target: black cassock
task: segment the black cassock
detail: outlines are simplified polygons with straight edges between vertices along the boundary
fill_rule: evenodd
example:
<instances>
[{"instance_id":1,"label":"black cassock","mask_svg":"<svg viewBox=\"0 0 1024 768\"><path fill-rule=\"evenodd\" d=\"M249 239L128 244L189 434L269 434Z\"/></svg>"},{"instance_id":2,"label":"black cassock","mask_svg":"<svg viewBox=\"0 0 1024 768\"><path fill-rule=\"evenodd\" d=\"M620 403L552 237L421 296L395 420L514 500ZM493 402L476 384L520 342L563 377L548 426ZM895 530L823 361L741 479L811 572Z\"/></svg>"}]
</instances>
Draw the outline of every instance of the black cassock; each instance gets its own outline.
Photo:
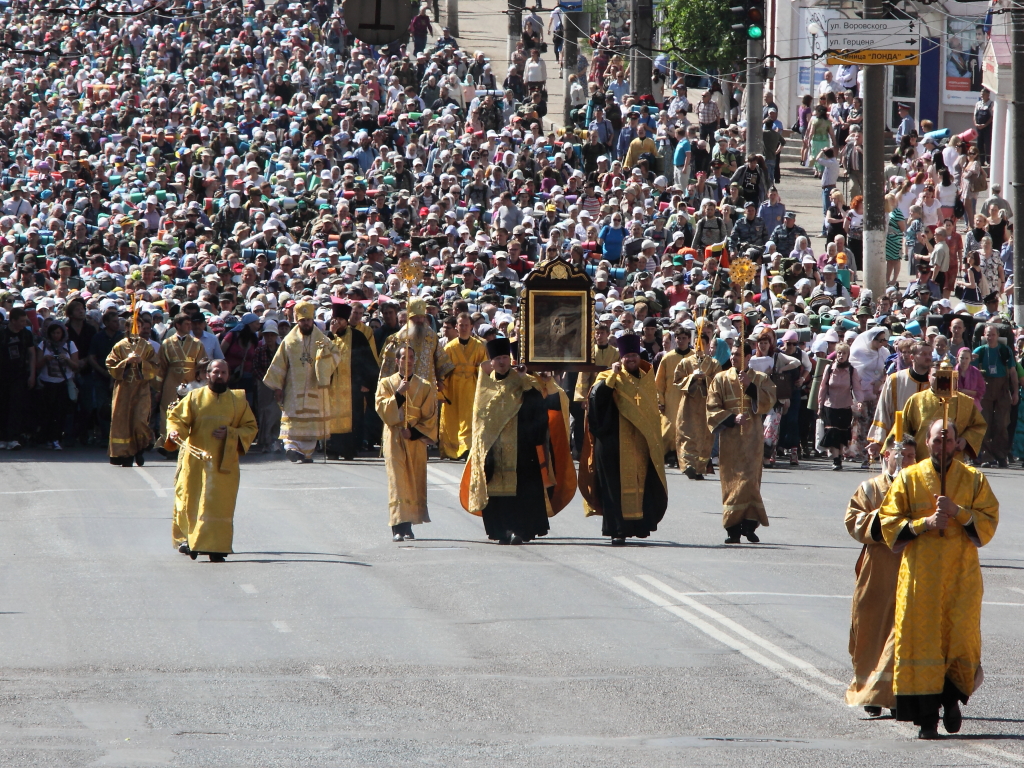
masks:
<instances>
[{"instance_id":1,"label":"black cassock","mask_svg":"<svg viewBox=\"0 0 1024 768\"><path fill-rule=\"evenodd\" d=\"M549 525L543 480L537 448L546 444L548 439L548 409L562 410L558 394L545 398L537 389L524 392L520 409L517 415L517 483L515 496L489 496L488 505L481 511L487 537L492 540L507 541L514 532L527 541L548 533ZM494 474L493 446L488 452L484 467L486 477L489 483Z\"/></svg>"},{"instance_id":2,"label":"black cassock","mask_svg":"<svg viewBox=\"0 0 1024 768\"><path fill-rule=\"evenodd\" d=\"M621 505L621 493L619 435L619 412L614 400L614 389L600 382L590 392L588 423L594 446L595 478L603 515L602 534L614 538L635 537L644 538L656 530L664 515L667 507L667 493L649 456L643 492L643 519L623 520Z\"/></svg>"},{"instance_id":3,"label":"black cassock","mask_svg":"<svg viewBox=\"0 0 1024 768\"><path fill-rule=\"evenodd\" d=\"M363 439L363 412L366 393L361 392L361 387L375 388L378 372L370 345L363 333L349 326L340 334L342 338L347 334L351 334L351 398L352 430L348 433L332 433L328 441L326 453L331 456L339 456L347 460L353 460Z\"/></svg>"}]
</instances>

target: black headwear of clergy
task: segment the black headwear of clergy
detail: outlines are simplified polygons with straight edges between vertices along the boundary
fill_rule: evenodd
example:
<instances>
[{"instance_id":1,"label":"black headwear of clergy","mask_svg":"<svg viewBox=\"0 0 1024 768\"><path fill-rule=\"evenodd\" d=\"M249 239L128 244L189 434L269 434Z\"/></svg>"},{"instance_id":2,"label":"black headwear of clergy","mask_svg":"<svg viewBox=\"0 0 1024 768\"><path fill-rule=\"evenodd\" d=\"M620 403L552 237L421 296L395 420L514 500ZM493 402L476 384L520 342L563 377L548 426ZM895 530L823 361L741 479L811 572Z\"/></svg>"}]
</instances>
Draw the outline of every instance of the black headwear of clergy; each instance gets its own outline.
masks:
<instances>
[{"instance_id":1,"label":"black headwear of clergy","mask_svg":"<svg viewBox=\"0 0 1024 768\"><path fill-rule=\"evenodd\" d=\"M497 337L487 342L486 347L487 354L490 359L511 354L511 345L509 339L504 337Z\"/></svg>"},{"instance_id":2,"label":"black headwear of clergy","mask_svg":"<svg viewBox=\"0 0 1024 768\"><path fill-rule=\"evenodd\" d=\"M618 348L620 356L632 353L636 354L640 354L641 350L641 340L639 335L628 333L618 337Z\"/></svg>"},{"instance_id":3,"label":"black headwear of clergy","mask_svg":"<svg viewBox=\"0 0 1024 768\"><path fill-rule=\"evenodd\" d=\"M332 304L332 313L334 318L339 318L349 320L352 310L351 304L334 301Z\"/></svg>"}]
</instances>

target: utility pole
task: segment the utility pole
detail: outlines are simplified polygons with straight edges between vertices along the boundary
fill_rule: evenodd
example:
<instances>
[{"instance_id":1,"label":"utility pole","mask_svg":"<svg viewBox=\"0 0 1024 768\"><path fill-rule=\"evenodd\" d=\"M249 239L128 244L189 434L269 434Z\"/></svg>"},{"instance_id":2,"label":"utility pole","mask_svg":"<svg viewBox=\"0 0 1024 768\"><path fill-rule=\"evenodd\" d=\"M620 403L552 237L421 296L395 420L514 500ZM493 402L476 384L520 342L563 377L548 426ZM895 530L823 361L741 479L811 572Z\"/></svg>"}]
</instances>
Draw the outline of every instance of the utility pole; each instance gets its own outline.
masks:
<instances>
[{"instance_id":1,"label":"utility pole","mask_svg":"<svg viewBox=\"0 0 1024 768\"><path fill-rule=\"evenodd\" d=\"M637 95L650 95L652 91L653 64L652 57L653 17L653 0L631 0L630 41L631 45L630 66L630 91Z\"/></svg>"},{"instance_id":2,"label":"utility pole","mask_svg":"<svg viewBox=\"0 0 1024 768\"><path fill-rule=\"evenodd\" d=\"M508 0L508 35L506 68L511 65L512 57L518 42L521 38L522 32L522 14L524 6L524 0ZM518 73L522 75L525 73Z\"/></svg>"},{"instance_id":3,"label":"utility pole","mask_svg":"<svg viewBox=\"0 0 1024 768\"><path fill-rule=\"evenodd\" d=\"M747 154L764 154L764 148L762 128L763 124L763 110L762 106L764 85L763 75L764 43L763 38L747 40L746 99L746 120L747 124L746 145ZM773 179L768 181L773 184Z\"/></svg>"},{"instance_id":4,"label":"utility pole","mask_svg":"<svg viewBox=\"0 0 1024 768\"><path fill-rule=\"evenodd\" d=\"M563 113L564 125L567 132L573 124L571 116L572 107L569 77L576 72L579 54L579 31L582 26L582 12L564 12L563 29L562 69L564 104Z\"/></svg>"},{"instance_id":5,"label":"utility pole","mask_svg":"<svg viewBox=\"0 0 1024 768\"><path fill-rule=\"evenodd\" d=\"M887 122L885 111L885 74L884 65L865 65L864 69L863 88L863 100L864 118L862 123L864 220L863 239L863 270L865 287L870 290L876 302L885 291L885 264L886 220L884 178L884 133ZM864 19L879 18L883 16L883 0L863 0Z\"/></svg>"},{"instance_id":6,"label":"utility pole","mask_svg":"<svg viewBox=\"0 0 1024 768\"><path fill-rule=\"evenodd\" d=\"M1014 191L1013 204L1015 220L1024 221L1016 216L1024 216L1024 144L1020 143L1024 140L1024 12L1015 4L1011 11L1011 40L1013 92L1013 139L1008 137L1006 143L1013 142L1013 169L1012 186ZM1024 324L1024 239L1021 244L1014 243L1013 262L1013 319L1018 326ZM991 146L990 155L1004 151L1004 147Z\"/></svg>"},{"instance_id":7,"label":"utility pole","mask_svg":"<svg viewBox=\"0 0 1024 768\"><path fill-rule=\"evenodd\" d=\"M458 0L447 0L446 15L446 24L452 36L457 38L459 35L459 4Z\"/></svg>"}]
</instances>

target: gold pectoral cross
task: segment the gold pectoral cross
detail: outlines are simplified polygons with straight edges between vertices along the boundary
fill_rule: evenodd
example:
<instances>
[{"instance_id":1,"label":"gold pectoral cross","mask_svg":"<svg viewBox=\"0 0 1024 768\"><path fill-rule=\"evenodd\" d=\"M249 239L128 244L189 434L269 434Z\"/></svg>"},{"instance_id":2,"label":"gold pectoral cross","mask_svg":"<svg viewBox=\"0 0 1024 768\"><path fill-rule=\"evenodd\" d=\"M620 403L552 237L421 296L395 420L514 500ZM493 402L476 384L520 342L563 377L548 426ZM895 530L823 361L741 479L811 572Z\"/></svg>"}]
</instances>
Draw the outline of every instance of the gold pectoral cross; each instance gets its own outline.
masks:
<instances>
[{"instance_id":1,"label":"gold pectoral cross","mask_svg":"<svg viewBox=\"0 0 1024 768\"><path fill-rule=\"evenodd\" d=\"M640 394L638 390L637 389L636 393L633 398L639 408L642 399Z\"/></svg>"}]
</instances>

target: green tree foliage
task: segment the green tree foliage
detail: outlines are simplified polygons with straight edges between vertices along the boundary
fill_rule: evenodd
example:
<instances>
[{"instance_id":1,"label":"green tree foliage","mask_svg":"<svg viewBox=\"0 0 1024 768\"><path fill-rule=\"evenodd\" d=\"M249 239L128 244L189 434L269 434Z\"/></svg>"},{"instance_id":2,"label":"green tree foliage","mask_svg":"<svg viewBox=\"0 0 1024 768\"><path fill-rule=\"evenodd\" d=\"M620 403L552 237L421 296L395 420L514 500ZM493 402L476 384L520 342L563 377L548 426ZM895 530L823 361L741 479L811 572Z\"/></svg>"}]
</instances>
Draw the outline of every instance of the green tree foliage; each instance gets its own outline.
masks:
<instances>
[{"instance_id":1,"label":"green tree foliage","mask_svg":"<svg viewBox=\"0 0 1024 768\"><path fill-rule=\"evenodd\" d=\"M680 50L679 57L701 70L716 68L720 71L730 71L745 55L745 47L736 38L731 28L733 21L729 0L664 0L665 27L668 45Z\"/></svg>"}]
</instances>

